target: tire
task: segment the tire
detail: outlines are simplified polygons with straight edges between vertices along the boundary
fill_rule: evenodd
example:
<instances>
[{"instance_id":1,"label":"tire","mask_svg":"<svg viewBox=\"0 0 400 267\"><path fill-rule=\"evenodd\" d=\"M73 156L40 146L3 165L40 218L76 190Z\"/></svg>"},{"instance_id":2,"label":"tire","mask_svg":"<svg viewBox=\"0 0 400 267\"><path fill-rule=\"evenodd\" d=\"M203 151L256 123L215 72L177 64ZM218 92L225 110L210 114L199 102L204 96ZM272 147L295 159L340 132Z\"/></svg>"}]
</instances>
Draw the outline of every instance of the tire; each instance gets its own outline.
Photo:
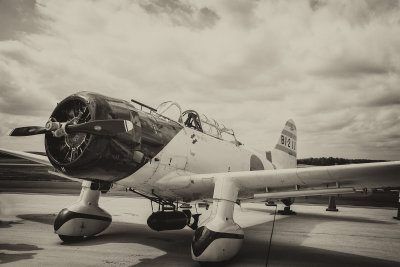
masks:
<instances>
[{"instance_id":1,"label":"tire","mask_svg":"<svg viewBox=\"0 0 400 267\"><path fill-rule=\"evenodd\" d=\"M225 266L226 262L198 262L201 267L218 267Z\"/></svg>"},{"instance_id":2,"label":"tire","mask_svg":"<svg viewBox=\"0 0 400 267\"><path fill-rule=\"evenodd\" d=\"M71 236L63 235L59 235L59 237L62 241L67 243L76 242L83 240L85 238L82 236Z\"/></svg>"}]
</instances>

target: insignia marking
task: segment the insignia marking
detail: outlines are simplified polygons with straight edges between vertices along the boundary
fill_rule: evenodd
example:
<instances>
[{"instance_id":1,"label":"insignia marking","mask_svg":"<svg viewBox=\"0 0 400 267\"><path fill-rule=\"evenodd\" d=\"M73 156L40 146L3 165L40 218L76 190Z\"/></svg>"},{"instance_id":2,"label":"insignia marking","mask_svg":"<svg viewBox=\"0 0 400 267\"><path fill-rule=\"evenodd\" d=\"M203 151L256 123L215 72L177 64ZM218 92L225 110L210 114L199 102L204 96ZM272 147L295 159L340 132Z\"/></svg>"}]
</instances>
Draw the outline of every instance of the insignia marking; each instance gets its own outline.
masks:
<instances>
[{"instance_id":1,"label":"insignia marking","mask_svg":"<svg viewBox=\"0 0 400 267\"><path fill-rule=\"evenodd\" d=\"M294 151L296 151L296 141L291 138L287 136L282 134L281 136L281 140L280 144L283 146L288 148Z\"/></svg>"}]
</instances>

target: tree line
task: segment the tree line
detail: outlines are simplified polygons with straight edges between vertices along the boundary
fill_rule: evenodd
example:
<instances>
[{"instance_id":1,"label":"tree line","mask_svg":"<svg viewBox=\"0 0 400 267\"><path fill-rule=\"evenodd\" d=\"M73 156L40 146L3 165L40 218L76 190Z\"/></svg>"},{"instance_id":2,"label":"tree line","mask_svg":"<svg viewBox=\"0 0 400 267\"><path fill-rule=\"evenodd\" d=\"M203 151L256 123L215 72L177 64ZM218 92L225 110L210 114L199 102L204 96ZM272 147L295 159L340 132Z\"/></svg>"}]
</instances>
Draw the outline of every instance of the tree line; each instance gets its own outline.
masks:
<instances>
[{"instance_id":1,"label":"tree line","mask_svg":"<svg viewBox=\"0 0 400 267\"><path fill-rule=\"evenodd\" d=\"M319 166L340 165L351 164L364 163L379 162L383 162L386 160L379 160L359 159L350 159L331 157L323 157L315 158L311 157L309 158L299 159L297 160L297 164L301 164Z\"/></svg>"}]
</instances>

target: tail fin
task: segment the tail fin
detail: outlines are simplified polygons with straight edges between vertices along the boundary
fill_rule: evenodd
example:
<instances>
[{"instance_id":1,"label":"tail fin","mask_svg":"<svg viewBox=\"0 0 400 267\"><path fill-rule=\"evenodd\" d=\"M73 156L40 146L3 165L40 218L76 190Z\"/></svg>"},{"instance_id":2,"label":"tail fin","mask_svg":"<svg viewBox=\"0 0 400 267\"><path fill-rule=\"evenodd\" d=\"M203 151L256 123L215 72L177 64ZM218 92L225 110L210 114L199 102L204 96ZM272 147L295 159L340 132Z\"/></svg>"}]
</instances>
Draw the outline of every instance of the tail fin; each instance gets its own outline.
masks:
<instances>
[{"instance_id":1,"label":"tail fin","mask_svg":"<svg viewBox=\"0 0 400 267\"><path fill-rule=\"evenodd\" d=\"M275 147L271 152L272 156L272 162L278 169L295 168L297 167L297 134L296 127L294 121L291 119L286 122L284 129L282 131L278 141Z\"/></svg>"}]
</instances>

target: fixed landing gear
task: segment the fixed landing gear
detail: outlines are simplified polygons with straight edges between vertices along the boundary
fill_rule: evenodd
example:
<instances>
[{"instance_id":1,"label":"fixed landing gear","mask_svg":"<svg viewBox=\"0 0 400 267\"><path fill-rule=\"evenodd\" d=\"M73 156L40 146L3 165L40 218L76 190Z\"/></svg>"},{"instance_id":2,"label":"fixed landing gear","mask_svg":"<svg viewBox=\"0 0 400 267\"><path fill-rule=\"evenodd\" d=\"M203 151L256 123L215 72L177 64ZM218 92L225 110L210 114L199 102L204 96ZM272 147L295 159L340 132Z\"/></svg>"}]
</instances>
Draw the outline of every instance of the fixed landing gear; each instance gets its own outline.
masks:
<instances>
[{"instance_id":1,"label":"fixed landing gear","mask_svg":"<svg viewBox=\"0 0 400 267\"><path fill-rule=\"evenodd\" d=\"M397 216L393 217L395 219L400 220L400 190L398 193L399 200L398 198L397 209Z\"/></svg>"},{"instance_id":2,"label":"fixed landing gear","mask_svg":"<svg viewBox=\"0 0 400 267\"><path fill-rule=\"evenodd\" d=\"M290 206L285 206L283 210L278 210L278 214L283 215L296 215L297 213L292 210L291 210Z\"/></svg>"},{"instance_id":3,"label":"fixed landing gear","mask_svg":"<svg viewBox=\"0 0 400 267\"><path fill-rule=\"evenodd\" d=\"M295 200L295 198L284 198L286 199L281 199L281 202L286 205L285 206L283 210L278 210L278 214L285 215L296 215L296 212L292 211L290 207L294 202Z\"/></svg>"},{"instance_id":4,"label":"fixed landing gear","mask_svg":"<svg viewBox=\"0 0 400 267\"><path fill-rule=\"evenodd\" d=\"M82 241L84 238L84 236L73 236L59 235L59 237L63 242L70 243Z\"/></svg>"},{"instance_id":5,"label":"fixed landing gear","mask_svg":"<svg viewBox=\"0 0 400 267\"><path fill-rule=\"evenodd\" d=\"M336 207L335 196L329 196L329 204L327 209L325 210L327 211L331 211L336 212L339 210Z\"/></svg>"},{"instance_id":6,"label":"fixed landing gear","mask_svg":"<svg viewBox=\"0 0 400 267\"><path fill-rule=\"evenodd\" d=\"M393 217L393 218L399 220L400 220L400 207L398 207L397 214L398 215Z\"/></svg>"},{"instance_id":7,"label":"fixed landing gear","mask_svg":"<svg viewBox=\"0 0 400 267\"><path fill-rule=\"evenodd\" d=\"M277 206L277 204L273 201L270 200L270 201L265 202L265 205L268 206Z\"/></svg>"},{"instance_id":8,"label":"fixed landing gear","mask_svg":"<svg viewBox=\"0 0 400 267\"><path fill-rule=\"evenodd\" d=\"M77 202L71 206L60 211L54 222L54 227L55 233L59 235L60 239L65 242L76 242L81 240L86 236L93 236L105 230L111 223L112 219L110 214L98 206L98 203L100 195L100 191L91 189L92 184L89 180L82 182L82 188L78 202Z\"/></svg>"},{"instance_id":9,"label":"fixed landing gear","mask_svg":"<svg viewBox=\"0 0 400 267\"><path fill-rule=\"evenodd\" d=\"M237 186L227 178L221 178L216 181L214 190L212 210L210 216L203 225L196 230L192 241L192 256L193 260L200 262L201 265L225 261L229 260L237 254L241 247L244 239L244 233L241 227L233 221L234 206L237 198L238 190Z\"/></svg>"}]
</instances>

